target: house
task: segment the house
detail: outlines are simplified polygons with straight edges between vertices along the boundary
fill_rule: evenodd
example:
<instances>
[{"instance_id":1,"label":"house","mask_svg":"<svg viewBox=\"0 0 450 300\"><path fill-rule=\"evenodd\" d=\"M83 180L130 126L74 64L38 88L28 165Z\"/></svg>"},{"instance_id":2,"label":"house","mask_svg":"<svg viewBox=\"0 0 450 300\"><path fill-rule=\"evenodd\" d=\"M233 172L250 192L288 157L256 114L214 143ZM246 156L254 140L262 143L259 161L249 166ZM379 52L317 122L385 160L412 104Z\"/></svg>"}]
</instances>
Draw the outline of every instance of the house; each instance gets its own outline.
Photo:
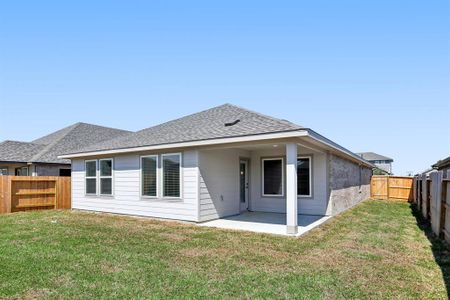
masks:
<instances>
[{"instance_id":1,"label":"house","mask_svg":"<svg viewBox=\"0 0 450 300\"><path fill-rule=\"evenodd\" d=\"M298 214L325 215L335 215L369 197L370 181L373 165L357 155L310 129L289 122L264 115L228 104L217 107L139 131L135 133L94 145L59 157L72 160L72 207L76 209L201 222L236 215L248 211L286 214L287 234L295 234L298 229Z\"/></svg>"},{"instance_id":2,"label":"house","mask_svg":"<svg viewBox=\"0 0 450 300\"><path fill-rule=\"evenodd\" d=\"M394 160L391 158L372 152L364 152L362 153L358 153L359 156L373 164L378 168L388 173L389 174L393 174L392 169L392 164Z\"/></svg>"},{"instance_id":3,"label":"house","mask_svg":"<svg viewBox=\"0 0 450 300\"><path fill-rule=\"evenodd\" d=\"M450 156L444 159L440 160L433 165L432 164L432 168L439 171L443 171L444 174L446 174L449 169L450 171Z\"/></svg>"},{"instance_id":4,"label":"house","mask_svg":"<svg viewBox=\"0 0 450 300\"><path fill-rule=\"evenodd\" d=\"M82 145L83 147L110 139L125 135L131 133L127 131L83 123L77 123L30 142L6 141L0 143L0 175L35 176L70 176L71 172L70 160L58 158L58 155L77 149Z\"/></svg>"}]
</instances>

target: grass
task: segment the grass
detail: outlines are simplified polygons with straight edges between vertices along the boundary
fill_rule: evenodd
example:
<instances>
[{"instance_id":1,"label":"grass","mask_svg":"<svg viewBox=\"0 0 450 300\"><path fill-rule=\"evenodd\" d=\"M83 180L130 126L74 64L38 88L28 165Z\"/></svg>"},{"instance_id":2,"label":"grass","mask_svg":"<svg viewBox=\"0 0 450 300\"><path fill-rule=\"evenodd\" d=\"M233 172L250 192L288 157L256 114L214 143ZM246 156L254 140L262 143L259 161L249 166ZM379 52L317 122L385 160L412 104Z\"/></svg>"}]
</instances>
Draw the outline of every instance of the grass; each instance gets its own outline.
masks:
<instances>
[{"instance_id":1,"label":"grass","mask_svg":"<svg viewBox=\"0 0 450 300\"><path fill-rule=\"evenodd\" d=\"M449 248L441 242L430 237L428 228L418 226L409 204L369 200L298 239L250 233L228 231L170 222L72 211L45 211L21 213L0 216L0 298L245 298L348 299L352 298L447 299L446 283L450 272Z\"/></svg>"}]
</instances>

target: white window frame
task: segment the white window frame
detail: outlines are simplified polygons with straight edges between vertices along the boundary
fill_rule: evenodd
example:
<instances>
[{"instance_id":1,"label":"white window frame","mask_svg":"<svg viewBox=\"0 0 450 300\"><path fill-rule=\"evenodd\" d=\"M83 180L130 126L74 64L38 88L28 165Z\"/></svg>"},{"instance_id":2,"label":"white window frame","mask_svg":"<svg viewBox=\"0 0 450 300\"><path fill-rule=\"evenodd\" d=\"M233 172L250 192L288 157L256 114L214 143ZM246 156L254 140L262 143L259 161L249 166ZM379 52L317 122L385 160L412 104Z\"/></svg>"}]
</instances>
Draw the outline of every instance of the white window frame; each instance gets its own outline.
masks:
<instances>
[{"instance_id":1,"label":"white window frame","mask_svg":"<svg viewBox=\"0 0 450 300\"><path fill-rule=\"evenodd\" d=\"M285 193L285 171L284 158L282 157L275 157L271 158L264 158L260 161L262 161L261 166L261 172L262 176L261 177L261 182L262 196L265 197L284 197ZM281 160L282 170L282 193L278 195L270 194L265 194L264 185L264 178L265 180L264 173L264 165L265 161L273 161L275 160Z\"/></svg>"},{"instance_id":2,"label":"white window frame","mask_svg":"<svg viewBox=\"0 0 450 300\"><path fill-rule=\"evenodd\" d=\"M146 155L140 156L140 197L143 198L151 199L155 199L159 198L160 192L160 179L161 181L159 162L159 155L155 154L151 155ZM142 162L144 158L149 158L147 157L152 157L156 158L156 196L153 196L143 195L143 164Z\"/></svg>"},{"instance_id":3,"label":"white window frame","mask_svg":"<svg viewBox=\"0 0 450 300\"><path fill-rule=\"evenodd\" d=\"M98 162L95 158L94 160L85 160L84 181L84 191L86 196L94 196L98 194L99 190L98 173ZM96 179L96 193L87 193L87 179ZM88 162L95 162L96 166L95 171L95 176L87 176L87 168L86 166Z\"/></svg>"},{"instance_id":4,"label":"white window frame","mask_svg":"<svg viewBox=\"0 0 450 300\"><path fill-rule=\"evenodd\" d=\"M0 175L4 175L5 176L9 175L9 168L7 167L0 167L1 170L6 170L6 174L3 174L3 171Z\"/></svg>"},{"instance_id":5,"label":"white window frame","mask_svg":"<svg viewBox=\"0 0 450 300\"><path fill-rule=\"evenodd\" d=\"M166 199L182 199L183 192L183 188L182 184L183 180L182 181L183 177L182 170L183 172L182 165L183 161L182 160L182 153L179 152L175 153L170 153L162 154L161 157L161 177L160 181L161 185L161 198ZM172 156L174 155L178 155L180 159L180 164L179 168L180 168L179 172L180 176L179 175L180 187L180 193L179 197L168 196L164 196L164 157L167 156Z\"/></svg>"},{"instance_id":6,"label":"white window frame","mask_svg":"<svg viewBox=\"0 0 450 300\"><path fill-rule=\"evenodd\" d=\"M309 161L309 195L303 195L297 194L298 198L311 198L313 194L312 191L312 184L313 180L312 175L312 166L313 168L312 160L312 156L298 156L297 159L308 159ZM298 174L297 175L298 177Z\"/></svg>"},{"instance_id":7,"label":"white window frame","mask_svg":"<svg viewBox=\"0 0 450 300\"><path fill-rule=\"evenodd\" d=\"M101 196L114 196L114 159L112 158L103 158L98 160L98 194ZM101 179L111 179L111 194L102 194L101 191ZM101 173L101 162L104 161L108 161L110 160L111 162L111 176L102 176Z\"/></svg>"}]
</instances>

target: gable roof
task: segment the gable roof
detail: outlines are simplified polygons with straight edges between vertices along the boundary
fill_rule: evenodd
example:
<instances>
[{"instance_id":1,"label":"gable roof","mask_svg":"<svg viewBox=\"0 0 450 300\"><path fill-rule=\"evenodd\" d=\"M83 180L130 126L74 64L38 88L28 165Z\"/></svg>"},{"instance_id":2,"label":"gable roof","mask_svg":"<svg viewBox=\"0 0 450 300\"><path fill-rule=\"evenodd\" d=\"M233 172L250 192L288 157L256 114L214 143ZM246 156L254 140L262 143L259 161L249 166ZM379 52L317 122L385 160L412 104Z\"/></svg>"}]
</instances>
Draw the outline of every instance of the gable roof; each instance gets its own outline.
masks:
<instances>
[{"instance_id":1,"label":"gable roof","mask_svg":"<svg viewBox=\"0 0 450 300\"><path fill-rule=\"evenodd\" d=\"M186 142L207 140L211 139L237 137L260 134L293 131L301 129L304 127L285 120L278 119L255 112L230 104L226 104L155 126L121 137L96 144L74 151L68 152L70 154L104 150L108 150L139 147Z\"/></svg>"},{"instance_id":2,"label":"gable roof","mask_svg":"<svg viewBox=\"0 0 450 300\"><path fill-rule=\"evenodd\" d=\"M388 160L393 162L393 159L373 152L364 152L362 153L356 153L363 158L368 161L383 160Z\"/></svg>"},{"instance_id":3,"label":"gable roof","mask_svg":"<svg viewBox=\"0 0 450 300\"><path fill-rule=\"evenodd\" d=\"M129 131L122 130L84 123L77 123L57 131L41 138L37 139L32 142L28 142L6 141L0 144L0 161L21 162L46 163L53 163L70 164L70 160L57 158L60 155L69 151L110 139L130 134Z\"/></svg>"}]
</instances>

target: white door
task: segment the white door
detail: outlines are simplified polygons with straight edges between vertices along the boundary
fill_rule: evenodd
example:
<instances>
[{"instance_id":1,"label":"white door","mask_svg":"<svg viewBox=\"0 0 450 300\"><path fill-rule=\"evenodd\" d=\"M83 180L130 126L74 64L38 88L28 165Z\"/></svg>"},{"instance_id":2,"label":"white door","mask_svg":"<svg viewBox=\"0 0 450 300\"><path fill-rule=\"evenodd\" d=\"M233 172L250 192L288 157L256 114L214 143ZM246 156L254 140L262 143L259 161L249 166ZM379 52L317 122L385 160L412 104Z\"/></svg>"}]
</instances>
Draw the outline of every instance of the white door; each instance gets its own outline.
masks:
<instances>
[{"instance_id":1,"label":"white door","mask_svg":"<svg viewBox=\"0 0 450 300\"><path fill-rule=\"evenodd\" d=\"M240 191L240 211L246 211L248 208L249 192L249 186L248 165L248 161L244 160L241 160L240 163L239 173Z\"/></svg>"}]
</instances>

